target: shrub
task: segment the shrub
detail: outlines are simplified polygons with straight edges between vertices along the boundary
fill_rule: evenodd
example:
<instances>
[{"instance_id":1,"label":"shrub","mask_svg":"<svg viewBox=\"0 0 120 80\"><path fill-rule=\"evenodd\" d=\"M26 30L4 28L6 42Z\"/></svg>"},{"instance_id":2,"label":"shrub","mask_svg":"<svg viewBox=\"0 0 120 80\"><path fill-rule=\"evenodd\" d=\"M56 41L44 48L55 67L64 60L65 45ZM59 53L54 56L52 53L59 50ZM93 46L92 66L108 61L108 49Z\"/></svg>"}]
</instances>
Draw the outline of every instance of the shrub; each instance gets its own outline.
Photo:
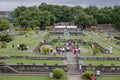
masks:
<instances>
[{"instance_id":1,"label":"shrub","mask_svg":"<svg viewBox=\"0 0 120 80\"><path fill-rule=\"evenodd\" d=\"M46 30L50 31L48 30L51 30L50 26L48 26L47 25Z\"/></svg>"},{"instance_id":2,"label":"shrub","mask_svg":"<svg viewBox=\"0 0 120 80\"><path fill-rule=\"evenodd\" d=\"M64 70L61 68L56 68L53 70L53 74L54 78L58 79L62 78L64 74Z\"/></svg>"},{"instance_id":3,"label":"shrub","mask_svg":"<svg viewBox=\"0 0 120 80\"><path fill-rule=\"evenodd\" d=\"M58 41L58 39L53 39L52 41L53 43L57 43Z\"/></svg>"},{"instance_id":4,"label":"shrub","mask_svg":"<svg viewBox=\"0 0 120 80\"><path fill-rule=\"evenodd\" d=\"M2 42L1 44L1 48L6 48L7 47L7 43L6 42Z\"/></svg>"},{"instance_id":5,"label":"shrub","mask_svg":"<svg viewBox=\"0 0 120 80\"><path fill-rule=\"evenodd\" d=\"M88 40L87 45L91 45L91 42L89 41Z\"/></svg>"},{"instance_id":6,"label":"shrub","mask_svg":"<svg viewBox=\"0 0 120 80\"><path fill-rule=\"evenodd\" d=\"M41 50L45 56L47 54L49 50L49 46L47 45L43 45L42 47L41 45Z\"/></svg>"},{"instance_id":7,"label":"shrub","mask_svg":"<svg viewBox=\"0 0 120 80\"><path fill-rule=\"evenodd\" d=\"M96 26L92 26L90 27L92 31L94 31L98 28Z\"/></svg>"},{"instance_id":8,"label":"shrub","mask_svg":"<svg viewBox=\"0 0 120 80\"><path fill-rule=\"evenodd\" d=\"M20 48L27 46L24 44L20 44L19 47L22 47Z\"/></svg>"},{"instance_id":9,"label":"shrub","mask_svg":"<svg viewBox=\"0 0 120 80\"><path fill-rule=\"evenodd\" d=\"M96 53L100 52L99 51L99 49L96 45L96 47L93 47L93 54L96 55Z\"/></svg>"},{"instance_id":10,"label":"shrub","mask_svg":"<svg viewBox=\"0 0 120 80\"><path fill-rule=\"evenodd\" d=\"M88 79L91 77L89 76L94 76L95 72L94 74L94 71L85 71L84 74L83 78Z\"/></svg>"},{"instance_id":11,"label":"shrub","mask_svg":"<svg viewBox=\"0 0 120 80\"><path fill-rule=\"evenodd\" d=\"M10 35L0 35L0 41L2 41L9 42L13 40L13 37Z\"/></svg>"}]
</instances>

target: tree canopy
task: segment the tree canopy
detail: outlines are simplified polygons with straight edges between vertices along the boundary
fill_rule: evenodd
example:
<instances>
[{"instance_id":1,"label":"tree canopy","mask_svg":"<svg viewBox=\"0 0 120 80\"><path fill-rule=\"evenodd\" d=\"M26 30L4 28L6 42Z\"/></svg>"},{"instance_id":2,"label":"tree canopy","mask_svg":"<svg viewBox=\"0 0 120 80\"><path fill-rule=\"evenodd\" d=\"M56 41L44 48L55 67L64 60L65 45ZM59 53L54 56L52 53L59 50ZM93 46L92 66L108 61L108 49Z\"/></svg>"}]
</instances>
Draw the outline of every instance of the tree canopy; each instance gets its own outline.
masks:
<instances>
[{"instance_id":1,"label":"tree canopy","mask_svg":"<svg viewBox=\"0 0 120 80\"><path fill-rule=\"evenodd\" d=\"M34 6L26 8L23 6L22 5L20 9L20 7L16 8L13 12L13 18L14 16L13 21L13 22L15 26L20 26L26 28L30 27L34 29L34 28L39 26L41 29L45 29L46 26L54 24L56 19L55 20L54 14L53 16L50 12L46 11L41 11L37 8L39 7ZM23 11L19 12L17 11L21 11L19 10L23 9Z\"/></svg>"},{"instance_id":2,"label":"tree canopy","mask_svg":"<svg viewBox=\"0 0 120 80\"><path fill-rule=\"evenodd\" d=\"M78 26L80 26L83 31L86 27L88 27L93 26L97 24L97 22L94 18L94 17L90 15L86 15L85 13L82 13L80 14L75 18L74 23Z\"/></svg>"},{"instance_id":3,"label":"tree canopy","mask_svg":"<svg viewBox=\"0 0 120 80\"><path fill-rule=\"evenodd\" d=\"M90 27L92 25L96 25L97 23L100 24L113 24L113 27L117 29L118 29L120 25L119 21L120 17L119 18L120 14L119 15L120 11L120 6L108 7L99 8L95 6L91 6L84 8L80 6L72 6L72 7L64 5L55 5L51 4L41 3L38 7L34 6L28 7L24 6L18 7L12 12L13 21L14 25L15 25L19 26L18 25L22 27L31 27L33 28L37 26L38 28L38 25L41 29L45 29L46 26L49 26L55 24L53 23L64 22L74 22L75 24L83 27L83 29L87 27ZM85 14L81 14L81 12L83 13Z\"/></svg>"},{"instance_id":4,"label":"tree canopy","mask_svg":"<svg viewBox=\"0 0 120 80\"><path fill-rule=\"evenodd\" d=\"M2 19L0 19L0 31L6 30L9 29L9 25L7 21Z\"/></svg>"}]
</instances>

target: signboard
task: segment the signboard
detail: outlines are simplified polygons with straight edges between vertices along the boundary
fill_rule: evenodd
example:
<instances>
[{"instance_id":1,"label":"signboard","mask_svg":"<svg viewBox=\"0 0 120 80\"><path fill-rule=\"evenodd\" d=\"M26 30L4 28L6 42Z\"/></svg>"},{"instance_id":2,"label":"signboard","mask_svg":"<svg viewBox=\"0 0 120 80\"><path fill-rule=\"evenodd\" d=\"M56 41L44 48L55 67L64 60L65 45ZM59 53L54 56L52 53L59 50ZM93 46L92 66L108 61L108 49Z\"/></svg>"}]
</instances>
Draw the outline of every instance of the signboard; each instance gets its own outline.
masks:
<instances>
[{"instance_id":1,"label":"signboard","mask_svg":"<svg viewBox=\"0 0 120 80\"><path fill-rule=\"evenodd\" d=\"M64 37L65 37L69 36L69 32L64 32Z\"/></svg>"},{"instance_id":2,"label":"signboard","mask_svg":"<svg viewBox=\"0 0 120 80\"><path fill-rule=\"evenodd\" d=\"M64 32L64 37L67 39L69 39L69 32L65 31L67 32Z\"/></svg>"}]
</instances>

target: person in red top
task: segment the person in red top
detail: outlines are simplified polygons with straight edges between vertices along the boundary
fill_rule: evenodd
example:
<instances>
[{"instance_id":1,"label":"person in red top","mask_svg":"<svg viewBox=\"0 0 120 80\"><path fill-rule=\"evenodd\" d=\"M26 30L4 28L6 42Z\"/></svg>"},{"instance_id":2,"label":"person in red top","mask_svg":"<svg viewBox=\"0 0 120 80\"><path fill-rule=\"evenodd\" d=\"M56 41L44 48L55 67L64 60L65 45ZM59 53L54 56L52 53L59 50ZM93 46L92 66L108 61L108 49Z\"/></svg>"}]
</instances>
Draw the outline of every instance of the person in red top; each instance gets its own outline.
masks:
<instances>
[{"instance_id":1,"label":"person in red top","mask_svg":"<svg viewBox=\"0 0 120 80\"><path fill-rule=\"evenodd\" d=\"M88 80L94 80L94 76L90 76L90 79Z\"/></svg>"},{"instance_id":2,"label":"person in red top","mask_svg":"<svg viewBox=\"0 0 120 80\"><path fill-rule=\"evenodd\" d=\"M76 48L74 48L74 54L76 54Z\"/></svg>"}]
</instances>

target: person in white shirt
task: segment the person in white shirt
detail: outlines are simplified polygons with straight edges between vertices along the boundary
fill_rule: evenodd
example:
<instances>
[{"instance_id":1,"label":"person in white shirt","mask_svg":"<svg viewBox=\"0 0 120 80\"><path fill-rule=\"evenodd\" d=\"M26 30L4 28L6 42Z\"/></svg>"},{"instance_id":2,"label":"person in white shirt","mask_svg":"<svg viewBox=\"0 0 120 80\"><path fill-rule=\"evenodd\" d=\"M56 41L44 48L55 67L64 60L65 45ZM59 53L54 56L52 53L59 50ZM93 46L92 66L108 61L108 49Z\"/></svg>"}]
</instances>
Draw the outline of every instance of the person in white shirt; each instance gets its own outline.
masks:
<instances>
[{"instance_id":1,"label":"person in white shirt","mask_svg":"<svg viewBox=\"0 0 120 80\"><path fill-rule=\"evenodd\" d=\"M112 48L109 44L108 47L109 53L112 53Z\"/></svg>"},{"instance_id":2,"label":"person in white shirt","mask_svg":"<svg viewBox=\"0 0 120 80\"><path fill-rule=\"evenodd\" d=\"M80 47L78 47L78 51L80 54Z\"/></svg>"}]
</instances>

